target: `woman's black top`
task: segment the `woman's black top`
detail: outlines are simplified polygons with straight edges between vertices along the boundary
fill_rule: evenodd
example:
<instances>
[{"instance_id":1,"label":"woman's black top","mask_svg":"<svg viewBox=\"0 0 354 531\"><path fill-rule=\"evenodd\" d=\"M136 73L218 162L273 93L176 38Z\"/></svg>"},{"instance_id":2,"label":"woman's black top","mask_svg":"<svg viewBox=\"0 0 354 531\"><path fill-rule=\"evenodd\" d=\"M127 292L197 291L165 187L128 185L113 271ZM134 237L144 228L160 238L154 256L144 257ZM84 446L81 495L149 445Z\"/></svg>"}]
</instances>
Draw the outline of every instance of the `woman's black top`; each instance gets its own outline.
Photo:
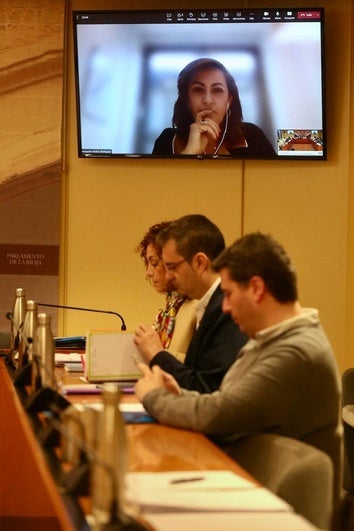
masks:
<instances>
[{"instance_id":1,"label":"woman's black top","mask_svg":"<svg viewBox=\"0 0 354 531\"><path fill-rule=\"evenodd\" d=\"M261 128L252 123L242 122L241 127L242 132L249 146L236 148L230 151L230 156L241 158L275 158L276 154L271 144ZM177 131L175 128L168 128L163 130L159 137L156 139L152 153L159 155L173 155L173 139Z\"/></svg>"}]
</instances>

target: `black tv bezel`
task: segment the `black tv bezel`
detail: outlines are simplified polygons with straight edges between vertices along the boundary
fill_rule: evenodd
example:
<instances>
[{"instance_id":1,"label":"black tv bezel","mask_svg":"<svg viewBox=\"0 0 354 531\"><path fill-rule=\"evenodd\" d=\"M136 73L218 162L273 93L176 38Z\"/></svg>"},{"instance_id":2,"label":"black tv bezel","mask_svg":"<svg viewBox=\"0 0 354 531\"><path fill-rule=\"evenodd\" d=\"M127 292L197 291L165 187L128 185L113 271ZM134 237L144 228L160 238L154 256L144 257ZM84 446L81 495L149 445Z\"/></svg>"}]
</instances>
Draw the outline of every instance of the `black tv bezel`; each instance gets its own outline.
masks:
<instances>
[{"instance_id":1,"label":"black tv bezel","mask_svg":"<svg viewBox=\"0 0 354 531\"><path fill-rule=\"evenodd\" d=\"M74 73L76 116L77 148L78 158L87 159L137 159L154 160L159 159L170 160L218 160L239 161L266 160L277 161L313 161L322 162L327 161L328 146L327 141L326 82L325 22L325 7L282 6L269 8L265 7L235 7L229 8L218 7L214 9L193 8L194 10L203 11L207 13L235 10L249 13L253 12L259 14L266 11L273 13L277 11L289 11L320 12L321 60L321 78L322 126L323 151L321 156L308 155L284 156L276 155L275 157L269 158L254 156L218 155L214 156L205 154L197 155L173 154L135 153L104 153L102 149L97 152L83 153L81 133L81 119L78 58L77 33L75 20L77 16L88 15L111 16L119 16L121 21L121 17L134 15L136 19L140 15L141 23L148 24L154 23L146 19L168 13L175 15L182 11L190 11L186 9L169 8L153 9L98 9L92 10L76 9L72 11L74 63ZM243 21L239 23L248 23L253 21ZM135 19L133 24L140 23ZM163 23L162 20L155 23Z\"/></svg>"}]
</instances>

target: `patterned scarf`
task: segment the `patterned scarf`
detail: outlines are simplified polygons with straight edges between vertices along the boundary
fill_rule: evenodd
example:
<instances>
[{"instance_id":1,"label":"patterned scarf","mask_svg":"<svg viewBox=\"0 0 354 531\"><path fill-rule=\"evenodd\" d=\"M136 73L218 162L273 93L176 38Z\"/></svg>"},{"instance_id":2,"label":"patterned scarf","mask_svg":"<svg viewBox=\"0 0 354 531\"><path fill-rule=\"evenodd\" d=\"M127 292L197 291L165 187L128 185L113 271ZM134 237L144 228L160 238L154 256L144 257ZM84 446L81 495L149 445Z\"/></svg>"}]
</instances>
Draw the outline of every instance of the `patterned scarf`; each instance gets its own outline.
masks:
<instances>
[{"instance_id":1,"label":"patterned scarf","mask_svg":"<svg viewBox=\"0 0 354 531\"><path fill-rule=\"evenodd\" d=\"M166 299L166 304L165 308L159 310L155 318L153 324L153 328L158 332L163 346L166 350L169 347L172 337L174 329L176 316L180 307L187 298L175 291L167 292Z\"/></svg>"}]
</instances>

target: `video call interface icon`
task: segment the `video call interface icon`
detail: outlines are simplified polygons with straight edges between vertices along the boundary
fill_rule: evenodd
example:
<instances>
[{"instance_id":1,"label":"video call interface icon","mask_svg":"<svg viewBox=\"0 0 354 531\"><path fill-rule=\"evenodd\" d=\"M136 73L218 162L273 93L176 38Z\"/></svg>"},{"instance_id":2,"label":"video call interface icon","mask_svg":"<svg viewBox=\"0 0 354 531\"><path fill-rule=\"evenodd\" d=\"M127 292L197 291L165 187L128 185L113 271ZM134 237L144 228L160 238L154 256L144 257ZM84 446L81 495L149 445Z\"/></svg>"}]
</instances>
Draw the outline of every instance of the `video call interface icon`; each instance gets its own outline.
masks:
<instances>
[{"instance_id":1,"label":"video call interface icon","mask_svg":"<svg viewBox=\"0 0 354 531\"><path fill-rule=\"evenodd\" d=\"M257 22L274 20L279 21L299 20L304 19L318 19L322 16L320 11L291 10L273 10L255 10L253 13L248 10L244 12L242 10L232 11L191 11L186 11L170 12L166 13L166 20L170 22L191 22L196 21L221 22L230 21L234 22L238 20L241 22L248 21Z\"/></svg>"}]
</instances>

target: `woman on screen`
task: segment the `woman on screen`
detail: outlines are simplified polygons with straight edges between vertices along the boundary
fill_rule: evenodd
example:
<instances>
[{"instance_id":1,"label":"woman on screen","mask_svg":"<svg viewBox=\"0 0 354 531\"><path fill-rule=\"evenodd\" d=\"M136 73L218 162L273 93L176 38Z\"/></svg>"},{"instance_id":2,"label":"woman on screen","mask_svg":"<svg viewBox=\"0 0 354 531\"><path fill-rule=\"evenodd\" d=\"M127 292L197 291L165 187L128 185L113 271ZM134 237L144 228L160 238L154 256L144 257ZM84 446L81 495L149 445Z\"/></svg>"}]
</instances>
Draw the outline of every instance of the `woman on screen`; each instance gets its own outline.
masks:
<instances>
[{"instance_id":1,"label":"woman on screen","mask_svg":"<svg viewBox=\"0 0 354 531\"><path fill-rule=\"evenodd\" d=\"M236 156L243 158L251 157L270 158L275 157L275 152L271 144L261 129L253 123L243 122L242 109L237 86L234 79L227 69L219 61L209 58L201 58L191 62L180 72L177 83L178 97L175 103L172 121L173 127L165 129L155 141L153 153L164 155L172 154L181 155Z\"/></svg>"},{"instance_id":2,"label":"woman on screen","mask_svg":"<svg viewBox=\"0 0 354 531\"><path fill-rule=\"evenodd\" d=\"M159 310L153 322L153 328L159 335L161 342L162 348L167 350L176 357L179 361L184 362L185 354L196 326L195 306L196 302L191 300L184 296L180 295L166 279L166 272L162 257L162 252L161 248L157 242L157 236L160 231L169 225L170 222L166 221L154 225L150 227L139 244L137 249L145 264L147 279L155 289L159 293L165 294L165 307Z\"/></svg>"}]
</instances>

